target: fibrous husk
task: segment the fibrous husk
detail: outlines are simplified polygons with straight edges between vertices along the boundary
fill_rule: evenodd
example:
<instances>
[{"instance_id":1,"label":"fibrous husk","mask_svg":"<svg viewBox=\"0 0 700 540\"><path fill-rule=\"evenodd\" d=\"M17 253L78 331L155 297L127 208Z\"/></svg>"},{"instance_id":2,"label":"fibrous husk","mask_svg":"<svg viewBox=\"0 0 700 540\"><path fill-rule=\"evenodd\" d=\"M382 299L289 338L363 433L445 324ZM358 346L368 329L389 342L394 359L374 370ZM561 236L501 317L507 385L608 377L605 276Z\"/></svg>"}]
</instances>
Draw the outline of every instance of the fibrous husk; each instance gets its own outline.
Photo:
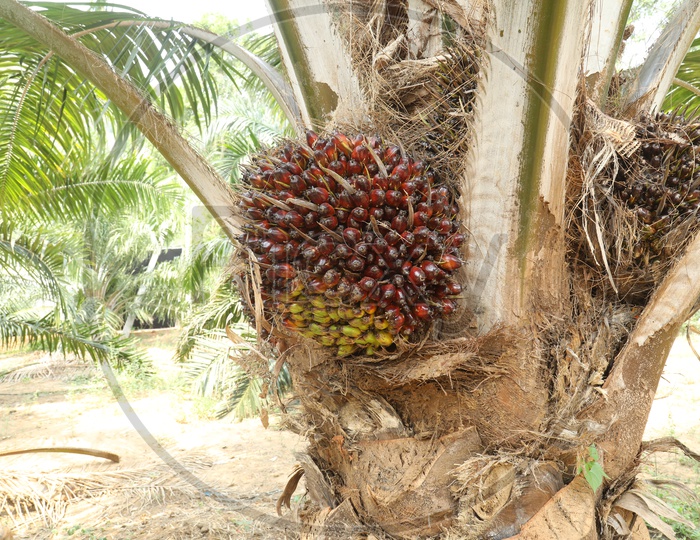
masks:
<instances>
[{"instance_id":1,"label":"fibrous husk","mask_svg":"<svg viewBox=\"0 0 700 540\"><path fill-rule=\"evenodd\" d=\"M474 456L462 464L453 472L456 479L453 489L460 498L459 522L452 530L448 538L456 537L472 539L483 538L503 538L518 533L523 525L540 512L563 486L562 476L557 465L549 462L540 462L527 458L514 455L501 454L490 456Z\"/></svg>"}]
</instances>

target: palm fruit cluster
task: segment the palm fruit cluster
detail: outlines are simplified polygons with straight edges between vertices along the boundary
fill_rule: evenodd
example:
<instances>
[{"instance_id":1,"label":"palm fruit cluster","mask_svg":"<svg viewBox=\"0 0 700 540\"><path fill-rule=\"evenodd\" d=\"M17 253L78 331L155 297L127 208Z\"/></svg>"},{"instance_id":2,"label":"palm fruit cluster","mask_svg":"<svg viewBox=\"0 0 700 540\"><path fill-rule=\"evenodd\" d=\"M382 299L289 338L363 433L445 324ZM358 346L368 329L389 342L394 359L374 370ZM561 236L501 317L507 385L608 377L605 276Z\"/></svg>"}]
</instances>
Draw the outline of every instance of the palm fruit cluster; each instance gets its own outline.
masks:
<instances>
[{"instance_id":1,"label":"palm fruit cluster","mask_svg":"<svg viewBox=\"0 0 700 540\"><path fill-rule=\"evenodd\" d=\"M642 226L641 241L631 247L633 259L646 264L670 253L664 253L673 247L666 245L665 236L681 222L689 218L696 219L700 208L700 125L686 125L682 118L675 118L668 114L658 114L654 117L642 117L638 125L637 137L641 145L634 158L623 162L614 184L617 197L633 210Z\"/></svg>"},{"instance_id":2,"label":"palm fruit cluster","mask_svg":"<svg viewBox=\"0 0 700 540\"><path fill-rule=\"evenodd\" d=\"M244 173L238 208L246 223L240 240L248 249L248 256L261 270L263 308L267 318L275 319L289 330L297 332L335 350L340 357L360 352L368 355L393 346L399 339L418 340L435 318L446 316L456 310L455 299L462 287L452 277L461 264L459 250L465 239L457 219L458 207L448 187L437 180L423 163L403 154L397 145L384 144L379 137L349 136L335 131L326 138L308 131L305 144L291 142L255 159Z\"/></svg>"}]
</instances>

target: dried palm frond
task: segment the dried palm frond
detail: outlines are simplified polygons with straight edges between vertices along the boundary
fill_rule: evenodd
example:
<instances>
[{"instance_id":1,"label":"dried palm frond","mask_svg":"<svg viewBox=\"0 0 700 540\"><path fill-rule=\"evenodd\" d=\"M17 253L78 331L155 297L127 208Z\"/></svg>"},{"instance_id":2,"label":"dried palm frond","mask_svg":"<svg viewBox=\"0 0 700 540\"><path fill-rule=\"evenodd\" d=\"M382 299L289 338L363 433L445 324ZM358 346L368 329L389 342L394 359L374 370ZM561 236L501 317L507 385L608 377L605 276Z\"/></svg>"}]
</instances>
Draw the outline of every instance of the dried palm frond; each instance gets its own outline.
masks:
<instances>
[{"instance_id":1,"label":"dried palm frond","mask_svg":"<svg viewBox=\"0 0 700 540\"><path fill-rule=\"evenodd\" d=\"M88 498L93 498L112 493L120 493L125 499L124 504L133 506L135 502L145 505L157 500L161 501L171 494L178 493L195 494L197 489L179 478L166 464L158 466L140 469L120 470L101 469L81 472L56 472L26 473L4 470L0 478L0 516L7 514L14 522L34 523L38 520L49 526L60 520L71 502ZM200 456L191 456L180 461L188 469L204 468L212 464Z\"/></svg>"}]
</instances>

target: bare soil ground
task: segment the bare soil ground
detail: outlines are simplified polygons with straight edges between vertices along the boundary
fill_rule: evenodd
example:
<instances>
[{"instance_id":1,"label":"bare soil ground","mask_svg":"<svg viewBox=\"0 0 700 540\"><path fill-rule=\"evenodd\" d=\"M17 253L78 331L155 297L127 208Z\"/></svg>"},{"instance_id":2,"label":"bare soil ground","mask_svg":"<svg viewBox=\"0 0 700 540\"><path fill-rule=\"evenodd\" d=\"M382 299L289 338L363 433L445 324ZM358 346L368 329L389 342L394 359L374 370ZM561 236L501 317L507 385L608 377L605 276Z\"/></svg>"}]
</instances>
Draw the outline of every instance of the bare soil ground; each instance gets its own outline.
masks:
<instances>
[{"instance_id":1,"label":"bare soil ground","mask_svg":"<svg viewBox=\"0 0 700 540\"><path fill-rule=\"evenodd\" d=\"M257 418L240 422L208 419L205 401L193 397L176 384L179 367L171 362L175 334L172 330L140 334L158 372L158 385L144 386L136 380L119 376L125 395L148 430L175 460L204 484L196 487L179 477L145 441L124 414L98 370L72 365L46 370L36 365L0 383L0 452L37 447L64 446L86 447L118 453L119 464L91 457L65 454L34 454L0 457L0 525L10 526L17 539L127 540L289 538L295 537L291 518L276 519L275 504L295 463L294 453L304 451L304 439L281 428L275 416L266 430ZM664 374L646 432L647 439L671 435L700 452L700 361L693 355L683 337L676 342ZM700 465L674 454L657 454L649 459L647 474L678 478L697 490L700 486ZM43 361L40 353L15 354L0 352L0 372ZM225 494L230 500L217 500L218 492ZM15 499L3 497L14 489Z\"/></svg>"},{"instance_id":2,"label":"bare soil ground","mask_svg":"<svg viewBox=\"0 0 700 540\"><path fill-rule=\"evenodd\" d=\"M139 381L125 379L121 387L141 422L174 459L203 483L197 488L176 475L148 445L127 418L96 368L58 367L35 378L27 376L0 383L0 452L37 447L84 447L114 452L120 456L120 463L79 455L50 453L0 457L0 469L8 482L42 495L50 501L42 513L25 507L2 507L4 489L0 484L0 523L10 527L18 539L59 539L112 540L228 538L286 538L291 522L277 519L275 505L295 464L294 453L304 451L304 439L279 427L279 419L273 416L267 430L258 418L241 421L207 419L206 402L171 384L179 368L171 362L173 332L146 333L144 341L156 367L163 388L141 388ZM0 373L14 367L42 361L42 353L0 356ZM231 500L216 500L218 491Z\"/></svg>"}]
</instances>

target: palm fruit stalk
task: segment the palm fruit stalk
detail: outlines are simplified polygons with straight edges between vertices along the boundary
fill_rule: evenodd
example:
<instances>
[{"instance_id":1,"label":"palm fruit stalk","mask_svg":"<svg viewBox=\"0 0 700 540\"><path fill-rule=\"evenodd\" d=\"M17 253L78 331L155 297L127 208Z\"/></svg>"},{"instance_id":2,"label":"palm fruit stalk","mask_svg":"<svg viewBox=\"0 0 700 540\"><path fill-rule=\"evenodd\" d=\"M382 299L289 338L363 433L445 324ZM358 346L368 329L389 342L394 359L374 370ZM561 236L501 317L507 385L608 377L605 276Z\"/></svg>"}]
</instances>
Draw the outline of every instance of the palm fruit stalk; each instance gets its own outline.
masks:
<instances>
[{"instance_id":1,"label":"palm fruit stalk","mask_svg":"<svg viewBox=\"0 0 700 540\"><path fill-rule=\"evenodd\" d=\"M458 210L454 195L422 162L404 154L397 145L384 144L379 136L350 135L334 132L324 138L309 130L305 143L289 142L255 158L243 173L238 210L245 224L239 241L248 248L246 256L260 267L263 308L267 319L280 321L283 327L335 349L338 355L366 354L393 348L398 340L416 341L422 337L435 319L450 315L456 308L455 300L462 288L453 275L461 265L460 250L465 238L457 218Z\"/></svg>"}]
</instances>

